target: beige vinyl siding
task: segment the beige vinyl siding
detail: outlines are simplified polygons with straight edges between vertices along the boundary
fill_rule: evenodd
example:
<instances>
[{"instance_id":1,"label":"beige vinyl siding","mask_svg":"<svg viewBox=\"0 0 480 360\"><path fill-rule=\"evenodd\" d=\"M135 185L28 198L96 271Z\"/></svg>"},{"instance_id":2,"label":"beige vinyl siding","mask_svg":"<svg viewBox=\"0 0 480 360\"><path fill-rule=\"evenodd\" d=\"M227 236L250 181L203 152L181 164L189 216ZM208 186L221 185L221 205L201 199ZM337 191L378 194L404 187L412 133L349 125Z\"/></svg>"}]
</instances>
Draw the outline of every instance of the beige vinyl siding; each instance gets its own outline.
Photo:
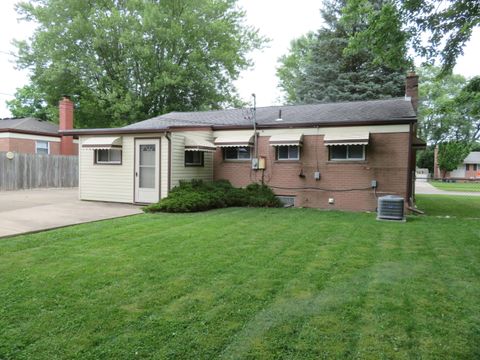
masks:
<instances>
[{"instance_id":1,"label":"beige vinyl siding","mask_svg":"<svg viewBox=\"0 0 480 360\"><path fill-rule=\"evenodd\" d=\"M197 138L213 142L213 131L186 131L184 132L172 132L172 160L171 164L172 168L171 177L172 175L171 184L172 188L178 185L180 180L202 179L203 180L209 181L213 180L213 152L204 152L204 167L185 167L184 161L185 145L185 136L192 138Z\"/></svg>"},{"instance_id":2,"label":"beige vinyl siding","mask_svg":"<svg viewBox=\"0 0 480 360\"><path fill-rule=\"evenodd\" d=\"M93 136L80 137L79 159L80 173L79 191L81 200L91 200L133 203L133 168L134 160L133 137L125 136L122 137L122 165L102 165L94 163L94 150L82 148L81 146L86 139Z\"/></svg>"},{"instance_id":3,"label":"beige vinyl siding","mask_svg":"<svg viewBox=\"0 0 480 360\"><path fill-rule=\"evenodd\" d=\"M80 172L79 183L79 196L81 200L89 200L130 203L134 203L134 148L135 144L134 139L143 137L152 138L156 138L161 137L160 154L161 163L160 186L161 196L165 196L168 182L168 142L162 134L151 134L139 135L134 135L122 136L122 165L102 165L94 163L94 151L87 149L81 148L83 141L94 136L80 136L79 161Z\"/></svg>"}]
</instances>

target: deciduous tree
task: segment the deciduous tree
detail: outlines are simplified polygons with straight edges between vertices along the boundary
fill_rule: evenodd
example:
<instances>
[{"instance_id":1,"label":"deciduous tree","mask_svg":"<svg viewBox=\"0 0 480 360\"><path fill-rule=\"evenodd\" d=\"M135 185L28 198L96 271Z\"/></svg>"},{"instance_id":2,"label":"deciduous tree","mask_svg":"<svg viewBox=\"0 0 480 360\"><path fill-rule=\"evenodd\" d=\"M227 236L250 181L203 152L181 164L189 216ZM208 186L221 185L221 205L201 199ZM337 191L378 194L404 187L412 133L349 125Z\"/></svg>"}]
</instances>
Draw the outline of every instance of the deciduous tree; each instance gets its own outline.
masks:
<instances>
[{"instance_id":1,"label":"deciduous tree","mask_svg":"<svg viewBox=\"0 0 480 360\"><path fill-rule=\"evenodd\" d=\"M33 99L41 99L40 107L47 106L45 111L48 115L62 94L71 95L77 105L76 112L76 125L80 127L106 127L123 125L170 111L214 109L237 101L232 81L238 77L240 71L251 65L247 55L250 50L260 47L264 41L255 30L244 23L245 14L237 5L235 0L109 0L95 1L61 0L34 0L18 4L17 10L24 20L37 22L38 27L30 40L17 42L18 52L17 66L31 71L30 85L18 92L15 100L8 103L12 113L19 113L28 110ZM34 94L27 94L30 89L34 90Z\"/></svg>"}]
</instances>

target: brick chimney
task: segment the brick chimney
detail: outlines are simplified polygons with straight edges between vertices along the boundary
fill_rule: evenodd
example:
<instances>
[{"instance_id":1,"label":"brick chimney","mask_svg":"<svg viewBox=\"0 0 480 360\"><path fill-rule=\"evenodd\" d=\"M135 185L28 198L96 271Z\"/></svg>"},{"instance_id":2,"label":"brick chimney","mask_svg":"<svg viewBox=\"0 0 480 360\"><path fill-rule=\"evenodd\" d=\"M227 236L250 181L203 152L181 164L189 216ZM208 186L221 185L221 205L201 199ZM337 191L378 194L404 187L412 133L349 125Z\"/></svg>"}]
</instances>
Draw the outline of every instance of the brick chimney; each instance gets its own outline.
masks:
<instances>
[{"instance_id":1,"label":"brick chimney","mask_svg":"<svg viewBox=\"0 0 480 360\"><path fill-rule=\"evenodd\" d=\"M418 82L419 76L413 71L409 71L406 78L405 92L405 96L410 98L411 100L412 105L415 111L416 112L417 112L418 104Z\"/></svg>"},{"instance_id":2,"label":"brick chimney","mask_svg":"<svg viewBox=\"0 0 480 360\"><path fill-rule=\"evenodd\" d=\"M74 105L68 96L64 96L59 103L59 130L69 130L73 129L73 119ZM60 154L65 155L76 155L75 149L72 136L62 136L61 139L60 150Z\"/></svg>"}]
</instances>

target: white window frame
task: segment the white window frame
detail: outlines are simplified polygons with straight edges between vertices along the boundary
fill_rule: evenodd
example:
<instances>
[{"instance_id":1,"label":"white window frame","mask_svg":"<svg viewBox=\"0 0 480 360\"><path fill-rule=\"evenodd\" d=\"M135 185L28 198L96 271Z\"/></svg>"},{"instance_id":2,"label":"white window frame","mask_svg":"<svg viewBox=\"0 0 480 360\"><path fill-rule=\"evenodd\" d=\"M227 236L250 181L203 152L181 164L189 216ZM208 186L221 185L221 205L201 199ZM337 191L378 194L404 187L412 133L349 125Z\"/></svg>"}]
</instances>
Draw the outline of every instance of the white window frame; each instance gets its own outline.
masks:
<instances>
[{"instance_id":1,"label":"white window frame","mask_svg":"<svg viewBox=\"0 0 480 360\"><path fill-rule=\"evenodd\" d=\"M249 146L237 146L239 147L234 147L236 151L237 157L235 158L226 158L227 150L232 148L233 147L227 148L229 147L224 148L223 155L223 159L226 161L250 161L252 158L252 148ZM248 148L249 150L249 157L247 158L240 158L239 155L239 149L241 148Z\"/></svg>"},{"instance_id":2,"label":"white window frame","mask_svg":"<svg viewBox=\"0 0 480 360\"><path fill-rule=\"evenodd\" d=\"M205 156L203 151L185 151L184 164L185 167L203 167L204 165L204 156ZM198 162L187 162L187 154L190 153L196 153L200 154L200 161Z\"/></svg>"},{"instance_id":3,"label":"white window frame","mask_svg":"<svg viewBox=\"0 0 480 360\"><path fill-rule=\"evenodd\" d=\"M38 151L39 147L39 143L46 143L47 145L47 152L46 154L49 155L50 153L50 142L45 140L36 140L35 149L35 153L38 154L44 154L46 153L39 153Z\"/></svg>"},{"instance_id":4,"label":"white window frame","mask_svg":"<svg viewBox=\"0 0 480 360\"><path fill-rule=\"evenodd\" d=\"M366 157L366 145L331 145L333 146L329 146L329 160L332 161L336 161L340 162L345 161L365 161ZM345 146L347 149L346 154L346 158L333 158L332 155L332 147L334 146ZM351 146L362 146L363 153L362 154L362 158L350 158L349 155L349 147Z\"/></svg>"},{"instance_id":5,"label":"white window frame","mask_svg":"<svg viewBox=\"0 0 480 360\"><path fill-rule=\"evenodd\" d=\"M279 146L276 146L276 160L281 161L293 161L300 160L300 146L296 145L283 145ZM280 155L280 147L287 147L288 149L288 157L286 158L281 158ZM291 157L290 154L290 149L294 147L297 148L297 156L295 157Z\"/></svg>"},{"instance_id":6,"label":"white window frame","mask_svg":"<svg viewBox=\"0 0 480 360\"><path fill-rule=\"evenodd\" d=\"M122 163L122 159L123 153L121 149L98 149L94 150L94 160L95 164L104 165L104 164L111 165L121 165ZM98 157L99 151L107 151L108 156L108 160L106 161L99 160ZM111 160L111 155L112 151L119 151L120 153L120 160Z\"/></svg>"}]
</instances>

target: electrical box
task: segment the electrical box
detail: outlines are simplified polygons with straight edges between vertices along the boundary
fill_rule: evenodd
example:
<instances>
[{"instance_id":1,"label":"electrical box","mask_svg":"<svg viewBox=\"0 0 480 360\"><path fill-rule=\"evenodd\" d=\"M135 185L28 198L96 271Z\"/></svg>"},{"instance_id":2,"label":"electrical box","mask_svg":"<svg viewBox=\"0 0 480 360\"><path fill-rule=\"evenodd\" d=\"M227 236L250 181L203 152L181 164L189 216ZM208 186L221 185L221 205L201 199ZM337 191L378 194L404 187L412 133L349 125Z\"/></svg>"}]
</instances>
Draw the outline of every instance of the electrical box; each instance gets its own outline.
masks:
<instances>
[{"instance_id":1,"label":"electrical box","mask_svg":"<svg viewBox=\"0 0 480 360\"><path fill-rule=\"evenodd\" d=\"M378 184L377 185L377 180L372 180L371 183L371 188L377 188Z\"/></svg>"},{"instance_id":2,"label":"electrical box","mask_svg":"<svg viewBox=\"0 0 480 360\"><path fill-rule=\"evenodd\" d=\"M251 167L254 170L261 170L265 169L266 160L265 157L261 157L257 158L252 158Z\"/></svg>"},{"instance_id":3,"label":"electrical box","mask_svg":"<svg viewBox=\"0 0 480 360\"><path fill-rule=\"evenodd\" d=\"M320 180L321 176L319 171L315 171L314 174L314 179L316 180Z\"/></svg>"},{"instance_id":4,"label":"electrical box","mask_svg":"<svg viewBox=\"0 0 480 360\"><path fill-rule=\"evenodd\" d=\"M263 170L266 168L266 158L262 156L259 158L258 165L258 169Z\"/></svg>"}]
</instances>

